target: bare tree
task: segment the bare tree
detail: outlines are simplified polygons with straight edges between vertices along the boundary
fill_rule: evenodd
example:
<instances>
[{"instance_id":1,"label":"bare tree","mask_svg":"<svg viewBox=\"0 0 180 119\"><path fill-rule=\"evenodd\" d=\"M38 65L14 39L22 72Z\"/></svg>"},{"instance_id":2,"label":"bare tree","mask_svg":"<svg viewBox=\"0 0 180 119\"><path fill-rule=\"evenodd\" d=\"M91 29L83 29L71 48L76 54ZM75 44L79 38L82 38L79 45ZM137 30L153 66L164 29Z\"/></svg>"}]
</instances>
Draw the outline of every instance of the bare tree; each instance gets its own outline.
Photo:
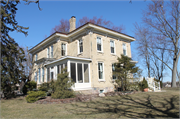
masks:
<instances>
[{"instance_id":1,"label":"bare tree","mask_svg":"<svg viewBox=\"0 0 180 119\"><path fill-rule=\"evenodd\" d=\"M109 28L116 31L121 32L125 32L125 27L122 25L118 26L114 26L112 22L108 20L106 20L101 17L98 18L96 17L91 18L91 19L87 17L84 17L80 19L79 20L77 24L77 27L79 27L83 25L88 22L102 26L107 27L105 28ZM51 33L52 35L55 31L56 32L68 33L70 28L70 25L68 20L61 19L60 22L60 24L55 26L56 27L52 28Z\"/></svg>"},{"instance_id":2,"label":"bare tree","mask_svg":"<svg viewBox=\"0 0 180 119\"><path fill-rule=\"evenodd\" d=\"M161 44L158 44L158 46L155 45L152 47L148 45L148 49L151 51L152 55L162 62L172 71L172 87L176 87L177 67L178 62L180 54L180 47L179 43L180 31L180 2L179 0L167 1L161 0L157 0L159 1L151 1L153 2L149 4L147 10L144 10L143 13L143 20L144 26L149 27L151 30L153 35L156 35L156 39L152 40L152 42L156 40L157 41L161 41L158 39L158 36L162 37L163 35L163 42L167 43L166 48L163 48ZM169 56L171 59L173 66L170 65L170 63L167 63L162 60L156 53L152 51L152 48L157 49L163 49L167 51L167 52L171 52Z\"/></svg>"}]
</instances>

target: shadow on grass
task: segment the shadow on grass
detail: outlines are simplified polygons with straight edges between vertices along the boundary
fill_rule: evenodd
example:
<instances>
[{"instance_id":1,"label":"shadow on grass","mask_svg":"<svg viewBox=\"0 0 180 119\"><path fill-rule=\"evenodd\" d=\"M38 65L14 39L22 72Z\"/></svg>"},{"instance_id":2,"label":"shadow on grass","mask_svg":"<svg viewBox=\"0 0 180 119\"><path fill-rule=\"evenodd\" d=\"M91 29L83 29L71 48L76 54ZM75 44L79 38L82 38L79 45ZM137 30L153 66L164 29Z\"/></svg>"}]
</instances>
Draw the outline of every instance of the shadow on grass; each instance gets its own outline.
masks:
<instances>
[{"instance_id":1,"label":"shadow on grass","mask_svg":"<svg viewBox=\"0 0 180 119\"><path fill-rule=\"evenodd\" d=\"M72 104L71 105L70 107L66 107L66 110L74 114L80 115L84 115L88 116L95 114L104 114L107 116L104 118L118 118L123 117L132 118L136 117L137 118L150 118L165 117L178 118L179 116L179 97L177 96L167 97L169 98L155 97L151 98L151 96L149 95L144 96L146 97L136 97L132 98L131 96L126 95L124 96L108 97L94 101L88 102L84 102Z\"/></svg>"}]
</instances>

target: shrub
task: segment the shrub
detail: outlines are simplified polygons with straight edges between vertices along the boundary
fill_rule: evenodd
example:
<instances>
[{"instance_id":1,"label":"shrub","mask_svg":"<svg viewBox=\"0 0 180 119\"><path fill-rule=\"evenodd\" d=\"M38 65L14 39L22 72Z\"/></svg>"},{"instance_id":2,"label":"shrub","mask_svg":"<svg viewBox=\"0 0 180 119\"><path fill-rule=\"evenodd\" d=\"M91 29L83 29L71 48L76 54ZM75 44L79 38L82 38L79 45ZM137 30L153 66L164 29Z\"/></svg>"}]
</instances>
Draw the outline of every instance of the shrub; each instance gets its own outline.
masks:
<instances>
[{"instance_id":1,"label":"shrub","mask_svg":"<svg viewBox=\"0 0 180 119\"><path fill-rule=\"evenodd\" d=\"M51 96L51 93L55 92L54 91L54 80L52 80L49 82L42 83L40 87L39 88L40 91L45 91L47 95L47 96Z\"/></svg>"},{"instance_id":2,"label":"shrub","mask_svg":"<svg viewBox=\"0 0 180 119\"><path fill-rule=\"evenodd\" d=\"M47 94L43 91L29 91L27 97L26 95L26 100L28 103L32 103L35 102L41 98L45 97L46 95Z\"/></svg>"},{"instance_id":3,"label":"shrub","mask_svg":"<svg viewBox=\"0 0 180 119\"><path fill-rule=\"evenodd\" d=\"M28 81L30 82L26 82L22 90L23 92L23 94L27 94L28 91L31 91L36 88L37 84L35 81Z\"/></svg>"},{"instance_id":4,"label":"shrub","mask_svg":"<svg viewBox=\"0 0 180 119\"><path fill-rule=\"evenodd\" d=\"M138 85L140 90L142 91L146 88L148 88L148 84L146 80L145 79L144 77L143 80L143 81L138 84L140 85Z\"/></svg>"},{"instance_id":5,"label":"shrub","mask_svg":"<svg viewBox=\"0 0 180 119\"><path fill-rule=\"evenodd\" d=\"M61 74L58 74L58 78L57 79L52 86L54 89L54 91L51 96L52 98L59 99L70 98L74 97L74 93L73 90L70 89L73 84L74 84L71 78L68 77L68 73L66 67L65 70L64 68L62 72L61 70Z\"/></svg>"}]
</instances>

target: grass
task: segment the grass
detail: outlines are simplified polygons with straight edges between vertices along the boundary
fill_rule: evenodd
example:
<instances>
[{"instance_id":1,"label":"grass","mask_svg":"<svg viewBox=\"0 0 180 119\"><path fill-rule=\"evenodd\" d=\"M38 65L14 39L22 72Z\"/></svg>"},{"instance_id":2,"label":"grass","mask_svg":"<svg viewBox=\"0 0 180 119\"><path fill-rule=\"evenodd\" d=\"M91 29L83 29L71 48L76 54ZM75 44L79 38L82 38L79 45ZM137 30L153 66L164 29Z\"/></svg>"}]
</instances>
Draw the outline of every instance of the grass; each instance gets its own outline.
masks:
<instances>
[{"instance_id":1,"label":"grass","mask_svg":"<svg viewBox=\"0 0 180 119\"><path fill-rule=\"evenodd\" d=\"M89 102L82 102L66 104L31 104L26 102L25 98L21 97L9 100L1 100L1 118L169 118L178 118L179 116L179 89L177 88L165 88L166 92L144 92L131 95L119 96L99 98L93 101Z\"/></svg>"}]
</instances>

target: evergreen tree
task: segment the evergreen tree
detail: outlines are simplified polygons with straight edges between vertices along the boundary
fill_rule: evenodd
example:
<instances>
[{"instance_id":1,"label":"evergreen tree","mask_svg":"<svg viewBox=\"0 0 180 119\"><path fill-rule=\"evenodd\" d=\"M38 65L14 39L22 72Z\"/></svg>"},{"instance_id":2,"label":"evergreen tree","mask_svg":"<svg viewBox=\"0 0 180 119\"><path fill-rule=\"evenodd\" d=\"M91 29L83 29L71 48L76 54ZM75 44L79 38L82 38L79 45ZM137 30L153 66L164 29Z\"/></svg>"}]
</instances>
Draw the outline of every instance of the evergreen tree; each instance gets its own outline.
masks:
<instances>
[{"instance_id":1,"label":"evergreen tree","mask_svg":"<svg viewBox=\"0 0 180 119\"><path fill-rule=\"evenodd\" d=\"M1 82L1 90L6 91L4 92L10 93L14 90L15 86L19 81L21 79L26 79L25 75L24 74L24 67L22 63L22 62L26 61L23 49L19 47L19 46L16 42L9 34L11 32L15 31L20 32L26 35L28 34L26 33L28 32L24 31L28 29L28 27L19 26L18 23L15 18L16 13L17 9L18 11L17 6L20 2L20 0L1 0L1 35L0 33L1 39ZM28 4L32 2L38 3L39 5L39 1L34 1L22 0L24 1Z\"/></svg>"},{"instance_id":2,"label":"evergreen tree","mask_svg":"<svg viewBox=\"0 0 180 119\"><path fill-rule=\"evenodd\" d=\"M74 83L71 78L68 77L69 72L68 74L66 67L65 70L64 68L62 72L61 70L61 74L58 74L58 77L56 81L54 81L54 93L52 94L52 98L59 98L61 99L74 97L74 93L72 89L71 91L71 87Z\"/></svg>"},{"instance_id":3,"label":"evergreen tree","mask_svg":"<svg viewBox=\"0 0 180 119\"><path fill-rule=\"evenodd\" d=\"M132 59L126 56L122 55L121 54L121 58L118 57L118 61L119 62L115 63L115 71L113 72L113 76L114 74L117 78L116 82L118 85L123 91L126 90L127 90L127 85L129 81L128 79L132 79L134 74L135 75L138 73L139 69L139 68L135 66L135 64L131 62L132 60Z\"/></svg>"}]
</instances>

